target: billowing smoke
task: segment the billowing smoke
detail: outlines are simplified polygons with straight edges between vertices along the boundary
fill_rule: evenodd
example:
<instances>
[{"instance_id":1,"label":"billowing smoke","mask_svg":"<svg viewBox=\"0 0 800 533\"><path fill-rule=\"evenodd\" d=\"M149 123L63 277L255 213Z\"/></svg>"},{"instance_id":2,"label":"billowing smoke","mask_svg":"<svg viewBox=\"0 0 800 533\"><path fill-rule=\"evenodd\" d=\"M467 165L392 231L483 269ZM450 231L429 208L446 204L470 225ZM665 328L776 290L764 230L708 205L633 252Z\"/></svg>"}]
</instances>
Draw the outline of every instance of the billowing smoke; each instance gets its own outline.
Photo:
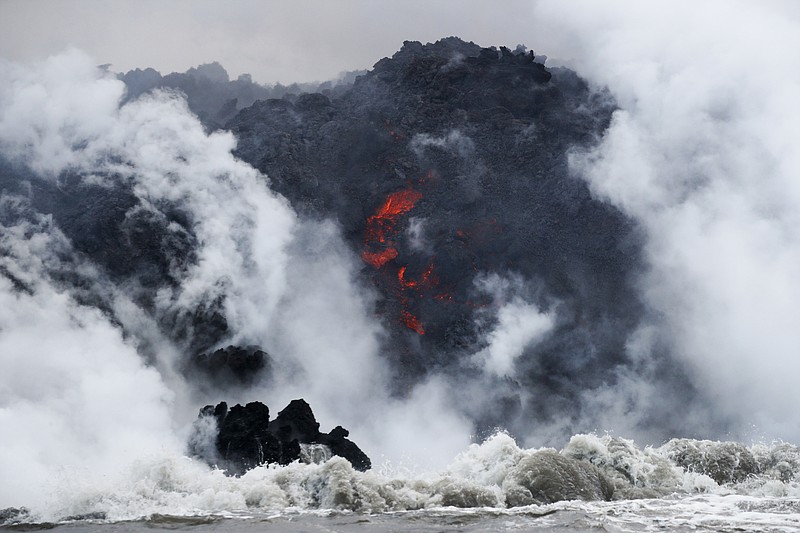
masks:
<instances>
[{"instance_id":1,"label":"billowing smoke","mask_svg":"<svg viewBox=\"0 0 800 533\"><path fill-rule=\"evenodd\" d=\"M796 14L788 3L682 2L635 4L619 2L565 6L557 2L539 2L537 14L572 41L560 43L553 52L574 60L575 66L595 83L607 86L621 105L600 145L592 151L575 153L570 162L574 172L589 181L594 194L619 208L640 223L646 234L646 266L638 285L649 312L627 348L644 371L596 400L617 418L615 430L645 416L655 384L668 382L672 377L653 371L652 364L667 351L681 363L699 397L686 408L667 406L666 412L680 409L685 431L707 436L715 431L736 437L800 438L795 406L799 398L796 383L800 337L796 326L800 293L799 159L800 111L796 96L800 87L800 35Z\"/></svg>"},{"instance_id":2,"label":"billowing smoke","mask_svg":"<svg viewBox=\"0 0 800 533\"><path fill-rule=\"evenodd\" d=\"M0 146L4 194L1 206L0 333L0 419L4 436L0 478L11 481L0 488L0 506L23 505L39 508L57 493L65 509L77 486L101 486L129 474L132 464L183 454L187 427L204 401L261 399L277 410L294 397L306 397L322 423L346 425L375 459L419 455L441 464L468 443L469 426L457 415L451 415L434 385L423 385L405 402L389 399L385 364L378 355L383 331L373 317L374 295L355 282L357 257L345 247L335 223L299 220L286 200L270 191L266 177L230 154L236 143L231 133L207 133L179 95L159 91L122 105L125 85L94 66L91 59L73 50L32 66L0 63ZM270 355L270 366L249 389L187 381L194 351L228 345L259 345ZM392 417L392 432L384 431L383 417ZM413 433L417 448L404 446Z\"/></svg>"}]
</instances>

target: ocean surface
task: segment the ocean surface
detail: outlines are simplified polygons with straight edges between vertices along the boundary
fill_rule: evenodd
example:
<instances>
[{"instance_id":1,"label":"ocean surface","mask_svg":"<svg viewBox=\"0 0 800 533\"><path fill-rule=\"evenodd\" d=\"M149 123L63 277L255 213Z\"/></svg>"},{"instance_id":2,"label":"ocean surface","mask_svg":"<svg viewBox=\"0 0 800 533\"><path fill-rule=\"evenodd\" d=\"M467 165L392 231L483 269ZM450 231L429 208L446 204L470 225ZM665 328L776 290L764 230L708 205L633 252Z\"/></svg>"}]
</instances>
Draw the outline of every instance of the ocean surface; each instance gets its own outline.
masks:
<instances>
[{"instance_id":1,"label":"ocean surface","mask_svg":"<svg viewBox=\"0 0 800 533\"><path fill-rule=\"evenodd\" d=\"M18 531L57 530L73 532L174 530L248 532L412 532L468 531L473 532L528 531L617 531L621 532L658 531L714 531L729 532L800 531L800 498L766 498L739 496L696 495L672 498L600 502L572 501L510 509L479 508L463 509L440 507L421 510L369 513L330 510L308 511L293 509L271 512L262 511L215 513L190 515L169 515L155 514L142 519L121 521L105 520L74 520L55 523L26 523L2 526L3 530Z\"/></svg>"},{"instance_id":2,"label":"ocean surface","mask_svg":"<svg viewBox=\"0 0 800 533\"><path fill-rule=\"evenodd\" d=\"M661 446L639 448L631 441L609 436L577 435L561 450L520 448L510 436L501 433L470 447L441 472L417 472L385 465L366 472L355 471L346 460L335 457L315 463L259 467L240 477L230 477L188 457L142 460L128 476L97 487L63 475L40 505L19 511L5 510L3 530L128 531L151 530L325 532L552 531L800 531L800 455L796 446L780 443L746 446L736 443L675 439Z\"/></svg>"}]
</instances>

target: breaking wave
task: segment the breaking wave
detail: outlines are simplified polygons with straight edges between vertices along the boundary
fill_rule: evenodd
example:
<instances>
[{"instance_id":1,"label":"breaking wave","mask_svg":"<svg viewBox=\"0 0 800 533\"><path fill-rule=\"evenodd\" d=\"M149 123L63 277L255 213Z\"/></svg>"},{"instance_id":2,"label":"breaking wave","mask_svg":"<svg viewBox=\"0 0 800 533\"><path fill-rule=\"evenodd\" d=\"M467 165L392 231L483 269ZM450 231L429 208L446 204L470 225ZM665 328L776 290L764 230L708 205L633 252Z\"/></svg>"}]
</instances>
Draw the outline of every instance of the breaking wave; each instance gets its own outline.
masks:
<instances>
[{"instance_id":1,"label":"breaking wave","mask_svg":"<svg viewBox=\"0 0 800 533\"><path fill-rule=\"evenodd\" d=\"M448 508L498 510L547 505L569 500L600 501L686 497L696 495L734 495L764 498L800 498L800 448L784 443L745 445L733 442L674 439L658 447L638 447L633 441L617 437L586 434L574 436L561 451L550 448L523 449L506 433L497 433L482 443L472 445L439 472L421 472L389 464L367 472L355 471L346 460L315 451L320 462L258 467L237 478L187 457L140 459L115 486L105 487L64 483L49 506L16 516L18 521L36 522L83 518L117 521L165 517L240 516L269 513L337 512L378 513Z\"/></svg>"}]
</instances>

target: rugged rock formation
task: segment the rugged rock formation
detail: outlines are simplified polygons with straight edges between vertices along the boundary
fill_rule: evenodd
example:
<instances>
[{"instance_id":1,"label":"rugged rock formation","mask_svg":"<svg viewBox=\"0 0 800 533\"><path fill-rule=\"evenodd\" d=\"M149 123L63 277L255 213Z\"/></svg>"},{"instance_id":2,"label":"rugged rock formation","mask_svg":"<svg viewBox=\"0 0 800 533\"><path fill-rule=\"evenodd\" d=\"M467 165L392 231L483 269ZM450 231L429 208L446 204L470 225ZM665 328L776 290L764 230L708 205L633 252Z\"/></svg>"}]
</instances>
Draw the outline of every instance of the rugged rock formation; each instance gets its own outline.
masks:
<instances>
[{"instance_id":1,"label":"rugged rock formation","mask_svg":"<svg viewBox=\"0 0 800 533\"><path fill-rule=\"evenodd\" d=\"M189 443L190 451L212 465L218 466L231 475L239 475L259 465L275 463L283 465L302 459L302 446L315 444L327 446L331 454L340 456L348 460L355 469L363 471L371 468L371 461L356 444L348 439L349 432L339 425L327 434L319 431L319 426L309 405L302 399L292 400L273 421L269 421L269 408L261 402L252 402L242 406L237 404L229 409L224 401L214 406L208 405L201 409ZM213 445L209 445L209 440L213 441Z\"/></svg>"},{"instance_id":2,"label":"rugged rock formation","mask_svg":"<svg viewBox=\"0 0 800 533\"><path fill-rule=\"evenodd\" d=\"M558 326L536 346L529 346L516 362L517 383L499 379L493 396L468 409L480 428L501 425L512 430L530 423L521 413L535 413L544 420L564 417L580 404L575 395L613 380L625 361L625 343L643 314L629 276L640 268L639 239L635 227L615 209L592 196L585 182L569 174L568 154L596 143L609 123L615 104L605 91L592 89L575 73L565 68L546 68L527 50L483 48L453 37L429 45L408 41L393 57L382 59L347 92L338 96L307 94L293 100L265 100L243 110L226 125L239 139L237 154L269 176L272 187L287 197L299 211L337 219L364 264L363 273L383 294L379 310L392 334L385 354L395 364L398 392L432 368L464 368L466 359L485 347L486 334L496 322L497 293L479 290L480 279L501 279L515 295L545 311L558 307Z\"/></svg>"}]
</instances>

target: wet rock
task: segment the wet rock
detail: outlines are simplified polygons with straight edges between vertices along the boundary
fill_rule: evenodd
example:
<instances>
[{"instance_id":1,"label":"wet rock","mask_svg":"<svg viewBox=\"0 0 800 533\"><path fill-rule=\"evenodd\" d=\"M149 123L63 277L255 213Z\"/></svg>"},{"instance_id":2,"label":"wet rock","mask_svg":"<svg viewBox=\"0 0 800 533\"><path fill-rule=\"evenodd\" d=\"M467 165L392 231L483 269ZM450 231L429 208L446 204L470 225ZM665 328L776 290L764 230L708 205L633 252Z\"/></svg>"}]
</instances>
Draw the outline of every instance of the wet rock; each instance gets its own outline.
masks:
<instances>
[{"instance_id":1,"label":"wet rock","mask_svg":"<svg viewBox=\"0 0 800 533\"><path fill-rule=\"evenodd\" d=\"M227 411L227 405L223 402L214 409L214 416L220 415L217 419L218 431L216 446L220 457L228 464L228 468L239 474L263 463L281 463L283 458L281 453L280 444L277 440L269 431L269 408L260 402L251 402L244 406L237 404Z\"/></svg>"},{"instance_id":2,"label":"wet rock","mask_svg":"<svg viewBox=\"0 0 800 533\"><path fill-rule=\"evenodd\" d=\"M340 456L348 459L355 469L363 471L368 470L371 466L371 462L368 456L353 442L348 439L349 431L337 425L328 435L320 434L319 442L326 445L330 448L332 454Z\"/></svg>"},{"instance_id":3,"label":"wet rock","mask_svg":"<svg viewBox=\"0 0 800 533\"><path fill-rule=\"evenodd\" d=\"M265 464L288 464L302 459L301 444L314 444L327 446L332 454L348 460L356 470L366 471L371 467L371 461L357 445L348 439L349 432L339 425L329 433L322 433L310 407L303 399L292 400L273 421L269 421L269 408L261 402L251 402L244 406L236 405L229 409L224 401L215 406L207 405L201 409L189 442L189 452L201 458L211 465L224 469L229 475L240 475L257 466Z\"/></svg>"},{"instance_id":4,"label":"wet rock","mask_svg":"<svg viewBox=\"0 0 800 533\"><path fill-rule=\"evenodd\" d=\"M278 415L271 425L271 430L280 437L282 441L286 441L297 440L304 443L317 443L320 437L319 424L316 420L309 404L301 399L297 399L290 402L287 407L278 413Z\"/></svg>"},{"instance_id":5,"label":"wet rock","mask_svg":"<svg viewBox=\"0 0 800 533\"><path fill-rule=\"evenodd\" d=\"M98 520L104 520L107 518L107 514L101 510L94 512L72 515L63 518L63 521L75 521Z\"/></svg>"}]
</instances>

